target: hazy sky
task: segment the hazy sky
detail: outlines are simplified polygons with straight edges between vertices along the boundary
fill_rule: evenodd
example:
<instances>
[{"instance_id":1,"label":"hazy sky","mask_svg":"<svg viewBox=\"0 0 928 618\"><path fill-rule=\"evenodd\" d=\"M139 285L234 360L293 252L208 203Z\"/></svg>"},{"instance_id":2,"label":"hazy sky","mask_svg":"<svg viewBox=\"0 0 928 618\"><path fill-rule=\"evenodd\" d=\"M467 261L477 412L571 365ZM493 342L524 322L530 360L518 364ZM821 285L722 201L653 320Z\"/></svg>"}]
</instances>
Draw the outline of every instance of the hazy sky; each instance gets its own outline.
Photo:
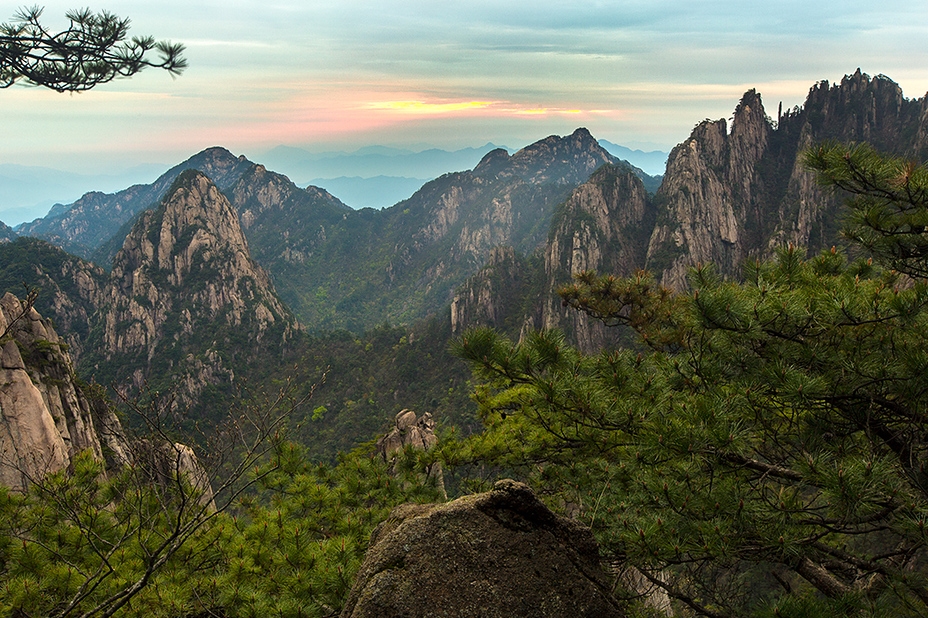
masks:
<instances>
[{"instance_id":1,"label":"hazy sky","mask_svg":"<svg viewBox=\"0 0 928 618\"><path fill-rule=\"evenodd\" d=\"M4 127L1 161L91 171L102 165L128 166L140 162L175 163L206 147L219 144L260 161L257 154L280 143L322 150L377 144L455 148L492 142L517 148L550 134L566 134L583 125L597 137L632 147L670 150L702 119L729 117L744 90L758 88L771 115L781 100L786 107L801 103L814 81L834 81L857 69L894 78L912 99L928 91L928 4L923 0L713 1L688 0L592 1L510 1L336 0L195 1L159 0L89 5L132 18L132 33L186 43L190 68L177 80L156 69L79 95L63 95L37 88L16 87L0 92L0 111ZM81 2L46 2L45 21L61 28L66 9L82 6ZM11 18L18 5L9 5L3 18Z\"/></svg>"}]
</instances>

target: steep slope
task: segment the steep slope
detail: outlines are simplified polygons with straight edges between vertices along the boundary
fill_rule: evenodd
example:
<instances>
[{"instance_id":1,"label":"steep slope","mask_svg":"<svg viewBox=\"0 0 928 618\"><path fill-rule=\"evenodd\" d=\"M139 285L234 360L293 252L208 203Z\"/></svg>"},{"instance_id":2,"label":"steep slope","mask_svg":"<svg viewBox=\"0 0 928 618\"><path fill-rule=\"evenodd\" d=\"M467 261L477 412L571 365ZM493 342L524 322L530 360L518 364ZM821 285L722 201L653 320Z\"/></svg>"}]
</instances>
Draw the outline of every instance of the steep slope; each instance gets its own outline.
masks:
<instances>
[{"instance_id":1,"label":"steep slope","mask_svg":"<svg viewBox=\"0 0 928 618\"><path fill-rule=\"evenodd\" d=\"M360 216L324 190L314 187L300 189L286 177L267 170L263 165L255 165L241 176L227 192L233 206L238 213L243 230L247 236L254 259L271 273L277 290L283 300L300 315L300 309L317 291L316 285L302 276L306 263L318 260L319 249L340 239L345 243L361 245L364 239L358 227L362 227L366 217Z\"/></svg>"},{"instance_id":2,"label":"steep slope","mask_svg":"<svg viewBox=\"0 0 928 618\"><path fill-rule=\"evenodd\" d=\"M588 269L628 276L641 267L651 270L663 284L678 289L685 287L688 269L697 264L713 262L724 276L737 277L745 258L769 256L775 248L791 242L812 252L840 243L841 196L824 193L802 165L802 151L825 140L868 141L879 149L923 160L928 154L928 99L907 100L896 83L882 76L872 78L858 71L833 86L824 81L813 86L803 107L779 113L776 123L767 116L759 92L749 90L737 105L730 128L725 120L700 122L688 139L671 151L661 188L650 198L636 177L621 169L604 167L571 194L554 216L544 251L544 286L524 286L539 273L506 271L527 267L518 255L477 274L457 291L453 307L455 332L473 324L490 323L518 337L517 323L561 328L586 352L616 343L621 334L562 307L554 292L575 273ZM514 289L524 289L531 297L507 301L515 316L499 309ZM505 291L493 281L508 281Z\"/></svg>"},{"instance_id":3,"label":"steep slope","mask_svg":"<svg viewBox=\"0 0 928 618\"><path fill-rule=\"evenodd\" d=\"M646 257L648 237L655 224L655 210L639 177L628 170L612 166L606 166L597 171L589 180L574 191L555 216L544 252L545 285L543 289L542 328L561 328L574 339L584 351L593 351L614 340L614 333L597 321L590 320L586 315L563 307L556 293L559 287L570 282L573 275L588 270L613 273L620 276L630 276L643 265Z\"/></svg>"},{"instance_id":4,"label":"steep slope","mask_svg":"<svg viewBox=\"0 0 928 618\"><path fill-rule=\"evenodd\" d=\"M544 285L542 264L538 257L526 257L510 248L501 246L493 249L485 266L456 290L451 305L451 333L457 337L468 328L480 326L490 327L511 334L518 334L525 328L537 328L541 326L543 309L534 300L540 297Z\"/></svg>"},{"instance_id":5,"label":"steep slope","mask_svg":"<svg viewBox=\"0 0 928 618\"><path fill-rule=\"evenodd\" d=\"M83 366L92 368L100 382L141 387L147 380L175 387L185 405L196 402L205 388L231 383L236 369L258 357L278 355L298 326L276 295L267 273L253 262L235 211L219 190L201 171L187 170L178 177L158 208L144 212L113 260L113 269L91 344L96 356Z\"/></svg>"},{"instance_id":6,"label":"steep slope","mask_svg":"<svg viewBox=\"0 0 928 618\"><path fill-rule=\"evenodd\" d=\"M621 276L632 274L644 264L650 235L654 227L655 208L638 175L624 167L607 165L600 168L584 183L577 187L557 209L551 221L548 238L542 250L527 258L511 249L495 249L488 264L456 290L452 306L452 331L457 334L472 326L492 326L516 338L527 328L559 328L584 350L591 351L616 342L620 333L561 305L556 290L571 281L574 274L589 270L614 273Z\"/></svg>"},{"instance_id":7,"label":"steep slope","mask_svg":"<svg viewBox=\"0 0 928 618\"><path fill-rule=\"evenodd\" d=\"M43 315L51 319L70 348L70 355L74 362L80 362L84 352L84 343L92 327L92 316L102 304L107 277L102 269L44 241L32 238L18 238L12 242L0 244L0 293L9 292L22 296L27 289L39 292L35 307Z\"/></svg>"},{"instance_id":8,"label":"steep slope","mask_svg":"<svg viewBox=\"0 0 928 618\"><path fill-rule=\"evenodd\" d=\"M62 212L23 225L17 230L20 235L42 238L86 259L90 259L95 250L115 234L139 213L157 203L180 174L187 169L198 169L211 178L219 187L224 188L235 182L242 173L254 165L243 156L236 157L223 148L215 147L203 151L167 171L150 185L135 185L114 194L95 192L88 193Z\"/></svg>"},{"instance_id":9,"label":"steep slope","mask_svg":"<svg viewBox=\"0 0 928 618\"><path fill-rule=\"evenodd\" d=\"M9 226L2 222L0 222L0 244L13 240L16 236L15 232Z\"/></svg>"}]
</instances>

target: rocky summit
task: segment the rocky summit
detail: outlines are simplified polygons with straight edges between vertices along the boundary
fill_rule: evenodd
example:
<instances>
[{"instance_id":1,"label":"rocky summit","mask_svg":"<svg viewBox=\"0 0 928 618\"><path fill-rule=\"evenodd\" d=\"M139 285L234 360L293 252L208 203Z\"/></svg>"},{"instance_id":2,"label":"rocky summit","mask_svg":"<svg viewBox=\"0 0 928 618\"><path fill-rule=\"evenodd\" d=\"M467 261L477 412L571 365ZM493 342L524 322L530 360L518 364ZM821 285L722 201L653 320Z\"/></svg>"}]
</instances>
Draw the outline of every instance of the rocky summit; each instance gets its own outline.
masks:
<instances>
[{"instance_id":1,"label":"rocky summit","mask_svg":"<svg viewBox=\"0 0 928 618\"><path fill-rule=\"evenodd\" d=\"M158 203L182 172L189 169L196 169L206 174L220 187L228 187L248 168L254 165L243 156L236 157L223 148L214 147L205 150L168 170L150 185L135 185L114 194L91 192L86 194L73 204L57 207L48 216L23 225L18 231L20 235L32 236L48 240L84 258L95 257L97 262L107 262L112 255L105 249L102 253L98 250L141 212ZM123 229L123 238L128 230Z\"/></svg>"},{"instance_id":2,"label":"rocky summit","mask_svg":"<svg viewBox=\"0 0 928 618\"><path fill-rule=\"evenodd\" d=\"M699 122L687 140L672 149L659 190L651 196L627 169L603 167L567 195L552 219L544 249L544 263L529 274L521 263L513 273L502 273L498 263L490 264L496 278L517 280L527 295L512 300L510 285L505 297L474 293L485 283L486 275L478 273L457 291L455 304L468 311L455 311L455 332L486 321L483 316L494 315L493 325L518 335L521 325L562 328L586 352L616 343L616 335L598 323L560 306L555 290L571 281L572 275L589 269L628 277L639 269L649 270L660 284L678 290L686 288L690 268L711 262L723 277L738 278L745 260L770 257L777 248L791 244L812 253L845 242L841 235L842 196L824 192L803 163L803 152L824 141L869 142L884 152L920 159L928 153L928 98L905 99L899 86L884 76L871 77L859 71L834 84L822 81L812 87L803 106L777 112L776 120L770 116L758 91L747 91L736 107L730 124L724 119ZM498 310L505 303L509 315Z\"/></svg>"},{"instance_id":3,"label":"rocky summit","mask_svg":"<svg viewBox=\"0 0 928 618\"><path fill-rule=\"evenodd\" d=\"M96 330L97 368L108 367L118 384L130 379L137 389L153 376L171 375L188 397L194 398L206 385L232 381L236 364L263 348L275 350L291 338L298 325L276 295L268 274L251 259L247 243L233 207L212 181L199 171L187 171L180 175L157 209L146 211L132 229L113 261L113 268L98 319L103 328Z\"/></svg>"}]
</instances>

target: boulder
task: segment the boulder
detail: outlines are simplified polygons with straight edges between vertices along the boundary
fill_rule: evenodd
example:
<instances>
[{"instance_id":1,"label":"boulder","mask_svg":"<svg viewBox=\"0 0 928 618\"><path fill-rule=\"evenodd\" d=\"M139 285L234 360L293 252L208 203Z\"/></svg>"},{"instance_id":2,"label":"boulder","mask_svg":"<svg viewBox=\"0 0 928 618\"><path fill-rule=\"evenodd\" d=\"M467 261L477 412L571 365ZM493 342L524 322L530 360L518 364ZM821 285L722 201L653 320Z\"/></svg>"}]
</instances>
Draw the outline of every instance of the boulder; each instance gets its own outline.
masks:
<instances>
[{"instance_id":1,"label":"boulder","mask_svg":"<svg viewBox=\"0 0 928 618\"><path fill-rule=\"evenodd\" d=\"M589 530L574 521L555 515L537 499L527 484L502 479L490 492L464 497L442 505L400 505L372 535L369 549L341 614L342 618L434 617L479 618L617 617L625 615L610 592L611 582L602 569L595 540Z\"/></svg>"}]
</instances>

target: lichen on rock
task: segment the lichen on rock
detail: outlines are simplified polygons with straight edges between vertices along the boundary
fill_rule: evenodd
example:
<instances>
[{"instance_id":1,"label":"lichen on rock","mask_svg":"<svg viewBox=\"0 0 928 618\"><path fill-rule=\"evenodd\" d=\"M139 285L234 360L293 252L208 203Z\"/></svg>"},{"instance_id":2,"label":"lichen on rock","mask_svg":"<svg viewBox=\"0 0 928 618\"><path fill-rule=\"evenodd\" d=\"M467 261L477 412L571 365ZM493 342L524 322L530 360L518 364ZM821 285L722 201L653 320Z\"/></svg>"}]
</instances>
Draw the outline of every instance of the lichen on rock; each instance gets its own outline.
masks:
<instances>
[{"instance_id":1,"label":"lichen on rock","mask_svg":"<svg viewBox=\"0 0 928 618\"><path fill-rule=\"evenodd\" d=\"M342 618L378 618L405 617L508 618L515 616L530 618L569 617L610 618L625 615L610 591L610 581L601 567L597 546L591 532L576 522L556 515L540 502L527 485L511 480L500 480L490 492L464 497L442 505L403 505L394 510L390 517L374 531L365 560L342 612Z\"/></svg>"}]
</instances>

